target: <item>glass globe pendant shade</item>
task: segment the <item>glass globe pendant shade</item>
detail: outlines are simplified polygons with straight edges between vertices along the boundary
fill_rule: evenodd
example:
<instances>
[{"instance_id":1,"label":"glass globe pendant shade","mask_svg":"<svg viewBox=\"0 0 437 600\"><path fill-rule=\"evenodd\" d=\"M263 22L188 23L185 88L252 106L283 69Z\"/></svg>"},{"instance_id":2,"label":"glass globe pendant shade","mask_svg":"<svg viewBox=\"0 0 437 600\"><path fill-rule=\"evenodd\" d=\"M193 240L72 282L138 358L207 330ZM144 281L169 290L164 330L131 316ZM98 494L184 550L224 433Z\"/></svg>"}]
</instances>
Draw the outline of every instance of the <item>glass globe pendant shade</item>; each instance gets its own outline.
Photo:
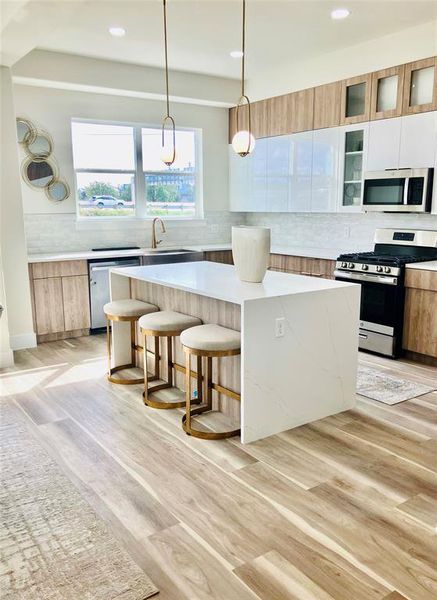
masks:
<instances>
[{"instance_id":1,"label":"glass globe pendant shade","mask_svg":"<svg viewBox=\"0 0 437 600\"><path fill-rule=\"evenodd\" d=\"M246 130L242 130L237 132L233 137L232 142L232 146L235 152L241 156L244 157L251 153L255 147L255 139L252 133Z\"/></svg>"},{"instance_id":2,"label":"glass globe pendant shade","mask_svg":"<svg viewBox=\"0 0 437 600\"><path fill-rule=\"evenodd\" d=\"M174 163L176 156L176 152L174 147L172 143L166 143L165 145L161 147L161 150L160 157L163 163L164 163L169 167Z\"/></svg>"}]
</instances>

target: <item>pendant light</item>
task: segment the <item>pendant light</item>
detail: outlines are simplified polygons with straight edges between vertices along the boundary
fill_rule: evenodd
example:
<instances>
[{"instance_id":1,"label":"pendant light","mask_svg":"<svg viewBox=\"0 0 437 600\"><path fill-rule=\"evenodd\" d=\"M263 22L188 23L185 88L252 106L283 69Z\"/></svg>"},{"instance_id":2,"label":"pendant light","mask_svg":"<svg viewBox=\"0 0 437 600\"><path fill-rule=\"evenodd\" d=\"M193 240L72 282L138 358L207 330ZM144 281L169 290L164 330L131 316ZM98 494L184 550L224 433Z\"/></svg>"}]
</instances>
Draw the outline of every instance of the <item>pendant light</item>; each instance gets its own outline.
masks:
<instances>
[{"instance_id":1,"label":"pendant light","mask_svg":"<svg viewBox=\"0 0 437 600\"><path fill-rule=\"evenodd\" d=\"M166 0L163 0L163 10L164 32L165 62L166 101L166 115L163 120L162 124L161 141L161 160L169 167L172 165L176 157L176 141L175 122L173 118L170 114L169 93L168 59L167 40L167 23L166 4ZM165 134L166 130L166 124L170 122L172 129L171 144L166 144L166 138Z\"/></svg>"},{"instance_id":2,"label":"pendant light","mask_svg":"<svg viewBox=\"0 0 437 600\"><path fill-rule=\"evenodd\" d=\"M232 144L233 150L243 158L252 152L255 146L255 139L251 131L251 108L249 99L245 93L245 31L246 9L246 1L242 0L242 53L241 86L241 94L236 109L236 127L237 131L233 137ZM248 114L248 130L240 130L239 121L239 112L241 107L244 102L246 102Z\"/></svg>"}]
</instances>

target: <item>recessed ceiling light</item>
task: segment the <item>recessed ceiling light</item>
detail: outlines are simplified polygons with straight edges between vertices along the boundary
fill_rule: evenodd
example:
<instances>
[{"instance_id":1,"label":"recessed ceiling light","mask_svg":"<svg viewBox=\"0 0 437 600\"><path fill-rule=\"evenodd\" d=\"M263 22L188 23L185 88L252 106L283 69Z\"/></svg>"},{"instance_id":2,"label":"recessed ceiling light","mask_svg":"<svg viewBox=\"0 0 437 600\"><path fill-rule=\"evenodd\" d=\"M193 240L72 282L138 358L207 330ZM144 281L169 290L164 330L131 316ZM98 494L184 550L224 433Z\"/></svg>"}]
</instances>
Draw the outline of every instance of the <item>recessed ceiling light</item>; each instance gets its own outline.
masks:
<instances>
[{"instance_id":1,"label":"recessed ceiling light","mask_svg":"<svg viewBox=\"0 0 437 600\"><path fill-rule=\"evenodd\" d=\"M110 27L109 30L108 30L111 35L115 37L122 37L126 34L126 30L124 28L120 27Z\"/></svg>"},{"instance_id":2,"label":"recessed ceiling light","mask_svg":"<svg viewBox=\"0 0 437 600\"><path fill-rule=\"evenodd\" d=\"M233 58L242 58L243 54L244 53L240 50L235 50L230 52L230 56Z\"/></svg>"},{"instance_id":3,"label":"recessed ceiling light","mask_svg":"<svg viewBox=\"0 0 437 600\"><path fill-rule=\"evenodd\" d=\"M336 9L331 12L331 18L335 20L339 20L347 18L350 14L349 10L345 8L338 8L340 9Z\"/></svg>"}]
</instances>

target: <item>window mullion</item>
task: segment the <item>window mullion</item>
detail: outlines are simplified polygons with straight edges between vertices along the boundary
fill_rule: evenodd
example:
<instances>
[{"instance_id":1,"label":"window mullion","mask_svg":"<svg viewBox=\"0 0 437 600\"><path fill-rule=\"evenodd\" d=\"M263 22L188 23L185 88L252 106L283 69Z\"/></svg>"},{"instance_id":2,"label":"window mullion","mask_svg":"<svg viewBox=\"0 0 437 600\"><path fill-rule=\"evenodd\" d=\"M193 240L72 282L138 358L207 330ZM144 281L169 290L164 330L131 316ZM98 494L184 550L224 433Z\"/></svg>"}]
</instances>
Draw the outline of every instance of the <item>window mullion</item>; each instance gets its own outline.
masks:
<instances>
[{"instance_id":1,"label":"window mullion","mask_svg":"<svg viewBox=\"0 0 437 600\"><path fill-rule=\"evenodd\" d=\"M146 201L145 178L143 172L142 142L142 132L141 127L135 127L134 130L135 158L135 188L136 210L136 217L145 218L147 212Z\"/></svg>"}]
</instances>

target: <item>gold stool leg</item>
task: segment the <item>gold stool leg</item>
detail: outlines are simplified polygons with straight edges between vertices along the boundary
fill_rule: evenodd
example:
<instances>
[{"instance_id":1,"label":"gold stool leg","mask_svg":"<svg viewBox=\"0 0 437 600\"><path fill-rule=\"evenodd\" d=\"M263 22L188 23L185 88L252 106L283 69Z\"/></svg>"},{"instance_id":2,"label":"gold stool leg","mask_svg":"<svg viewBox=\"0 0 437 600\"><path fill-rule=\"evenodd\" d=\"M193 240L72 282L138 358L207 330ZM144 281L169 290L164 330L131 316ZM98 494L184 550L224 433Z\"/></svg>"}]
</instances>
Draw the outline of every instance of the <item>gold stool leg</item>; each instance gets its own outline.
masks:
<instances>
[{"instance_id":1,"label":"gold stool leg","mask_svg":"<svg viewBox=\"0 0 437 600\"><path fill-rule=\"evenodd\" d=\"M136 367L136 347L135 340L136 320L130 320L130 334L131 356L131 363L113 367L111 366L112 340L111 342L112 334L109 329L109 324L111 320L111 317L107 315L107 331L108 363L108 379L111 383L123 385L134 385L143 383L143 378L121 379L112 375L115 373L122 370Z\"/></svg>"},{"instance_id":2,"label":"gold stool leg","mask_svg":"<svg viewBox=\"0 0 437 600\"><path fill-rule=\"evenodd\" d=\"M191 391L189 381L186 382L187 389L186 402L186 413L182 418L182 428L187 434L201 439L210 440L217 440L229 438L235 436L240 435L241 430L237 429L223 432L205 431L198 430L192 427L192 417L201 415L203 413L211 411L212 407L212 393L213 389L212 374L212 357L206 356L206 370L204 382L205 398L206 404L196 408L191 408ZM190 363L190 353L186 352L187 361L186 372L188 372Z\"/></svg>"},{"instance_id":3,"label":"gold stool leg","mask_svg":"<svg viewBox=\"0 0 437 600\"><path fill-rule=\"evenodd\" d=\"M188 435L191 435L191 355L187 351L186 356L186 362L185 383L186 391L185 389L186 399L186 420L184 429Z\"/></svg>"}]
</instances>

